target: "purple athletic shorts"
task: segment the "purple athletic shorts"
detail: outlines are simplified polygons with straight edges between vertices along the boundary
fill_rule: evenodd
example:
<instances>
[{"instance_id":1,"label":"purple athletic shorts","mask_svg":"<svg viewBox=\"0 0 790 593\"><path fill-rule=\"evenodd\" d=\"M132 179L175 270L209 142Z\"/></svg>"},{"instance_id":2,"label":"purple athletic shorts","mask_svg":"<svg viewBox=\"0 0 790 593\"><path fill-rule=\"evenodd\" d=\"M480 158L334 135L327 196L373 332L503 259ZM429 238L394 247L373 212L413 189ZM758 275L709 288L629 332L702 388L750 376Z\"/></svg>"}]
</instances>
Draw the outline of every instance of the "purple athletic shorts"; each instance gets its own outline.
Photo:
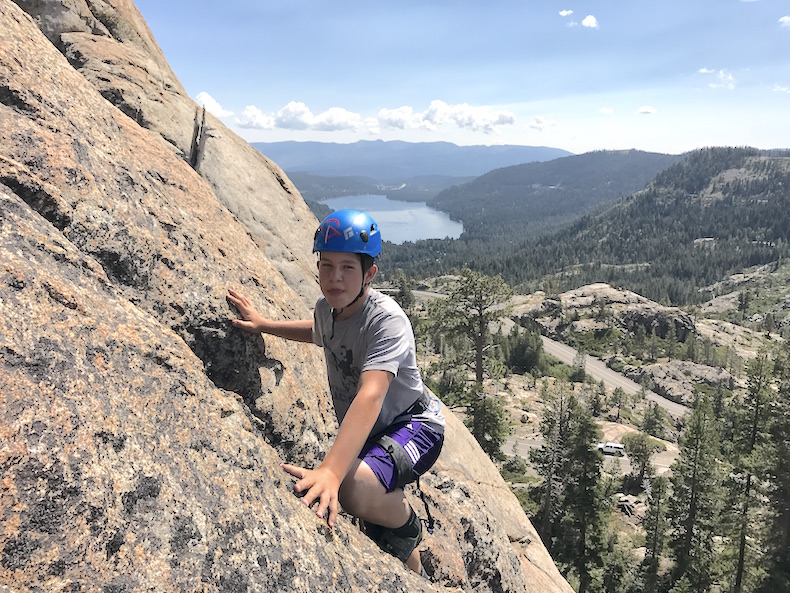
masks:
<instances>
[{"instance_id":1,"label":"purple athletic shorts","mask_svg":"<svg viewBox=\"0 0 790 593\"><path fill-rule=\"evenodd\" d=\"M435 463L441 451L445 435L436 432L421 422L412 420L408 422L395 424L382 433L391 437L403 447L412 463L416 475L421 475ZM388 493L396 488L396 472L392 458L381 446L374 441L368 441L358 456L371 468Z\"/></svg>"}]
</instances>

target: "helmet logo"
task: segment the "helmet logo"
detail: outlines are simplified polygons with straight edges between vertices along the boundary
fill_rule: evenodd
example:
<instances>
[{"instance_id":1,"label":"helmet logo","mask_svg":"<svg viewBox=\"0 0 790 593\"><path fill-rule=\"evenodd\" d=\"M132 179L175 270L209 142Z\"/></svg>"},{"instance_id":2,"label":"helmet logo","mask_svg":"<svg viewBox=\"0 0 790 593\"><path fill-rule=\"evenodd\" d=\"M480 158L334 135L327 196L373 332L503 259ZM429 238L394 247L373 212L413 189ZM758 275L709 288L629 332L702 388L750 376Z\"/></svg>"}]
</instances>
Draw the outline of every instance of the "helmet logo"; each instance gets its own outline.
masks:
<instances>
[{"instance_id":1,"label":"helmet logo","mask_svg":"<svg viewBox=\"0 0 790 593\"><path fill-rule=\"evenodd\" d=\"M325 243L331 238L335 236L340 236L341 234L338 228L340 224L338 218L327 218L319 229L319 233L323 236Z\"/></svg>"},{"instance_id":2,"label":"helmet logo","mask_svg":"<svg viewBox=\"0 0 790 593\"><path fill-rule=\"evenodd\" d=\"M352 227L348 227L344 232L343 234L345 239L347 240L354 236L354 232Z\"/></svg>"}]
</instances>

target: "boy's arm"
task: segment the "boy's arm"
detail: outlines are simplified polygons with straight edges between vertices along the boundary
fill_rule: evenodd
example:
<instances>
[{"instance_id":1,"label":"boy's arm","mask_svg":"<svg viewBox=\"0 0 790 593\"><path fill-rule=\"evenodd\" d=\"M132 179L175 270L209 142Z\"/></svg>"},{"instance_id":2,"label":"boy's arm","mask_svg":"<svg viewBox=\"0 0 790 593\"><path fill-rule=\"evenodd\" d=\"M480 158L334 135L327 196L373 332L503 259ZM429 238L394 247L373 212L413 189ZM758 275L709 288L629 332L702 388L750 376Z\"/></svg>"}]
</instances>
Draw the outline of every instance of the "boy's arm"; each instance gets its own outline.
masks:
<instances>
[{"instance_id":1,"label":"boy's arm","mask_svg":"<svg viewBox=\"0 0 790 593\"><path fill-rule=\"evenodd\" d=\"M312 343L312 332L313 320L305 320L277 321L262 317L254 308L248 299L230 288L226 297L227 301L235 307L239 313L239 318L232 321L234 326L252 333L264 333L291 340Z\"/></svg>"},{"instance_id":2,"label":"boy's arm","mask_svg":"<svg viewBox=\"0 0 790 593\"><path fill-rule=\"evenodd\" d=\"M358 392L342 421L337 437L325 459L315 471L284 464L283 469L300 479L295 486L295 492L306 492L302 500L308 506L319 499L316 515L322 518L328 508L329 512L327 520L330 527L334 525L338 512L338 493L340 485L364 446L381 410L390 383L394 377L392 373L381 370L369 370L362 373Z\"/></svg>"}]
</instances>

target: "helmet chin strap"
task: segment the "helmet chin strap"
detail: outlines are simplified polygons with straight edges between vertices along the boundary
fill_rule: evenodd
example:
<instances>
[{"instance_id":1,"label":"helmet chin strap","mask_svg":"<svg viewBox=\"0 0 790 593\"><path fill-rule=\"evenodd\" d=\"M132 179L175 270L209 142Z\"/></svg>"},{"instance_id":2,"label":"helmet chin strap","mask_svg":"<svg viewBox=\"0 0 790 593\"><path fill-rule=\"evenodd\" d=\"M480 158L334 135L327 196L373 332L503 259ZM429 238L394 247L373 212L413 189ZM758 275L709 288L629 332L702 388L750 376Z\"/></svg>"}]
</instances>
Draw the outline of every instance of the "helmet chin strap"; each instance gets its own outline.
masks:
<instances>
[{"instance_id":1,"label":"helmet chin strap","mask_svg":"<svg viewBox=\"0 0 790 593\"><path fill-rule=\"evenodd\" d=\"M363 296L365 289L369 284L365 284L363 275L363 280L359 294L353 299L351 303L342 308L338 311L333 309L333 319L336 319L346 308L351 307L355 303Z\"/></svg>"},{"instance_id":2,"label":"helmet chin strap","mask_svg":"<svg viewBox=\"0 0 790 593\"><path fill-rule=\"evenodd\" d=\"M339 311L334 309L332 310L332 314L333 322L346 308L350 307L356 303L363 295L367 286L369 286L370 282L365 283L365 277L367 273L374 264L372 264L366 270L363 263L363 275L360 292L352 301L352 302L340 309ZM364 258L360 257L360 261L362 262ZM334 326L333 329L332 338L334 334Z\"/></svg>"}]
</instances>

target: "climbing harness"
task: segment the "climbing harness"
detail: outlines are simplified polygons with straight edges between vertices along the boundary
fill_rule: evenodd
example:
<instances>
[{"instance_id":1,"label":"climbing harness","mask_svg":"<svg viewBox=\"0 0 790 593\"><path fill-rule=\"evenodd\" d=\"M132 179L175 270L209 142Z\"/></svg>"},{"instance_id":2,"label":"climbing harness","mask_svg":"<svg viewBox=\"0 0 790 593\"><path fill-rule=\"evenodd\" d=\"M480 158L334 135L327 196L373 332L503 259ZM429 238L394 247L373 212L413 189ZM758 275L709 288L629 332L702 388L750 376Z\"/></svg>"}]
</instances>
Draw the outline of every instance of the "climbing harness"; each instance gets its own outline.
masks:
<instances>
[{"instance_id":1,"label":"climbing harness","mask_svg":"<svg viewBox=\"0 0 790 593\"><path fill-rule=\"evenodd\" d=\"M425 495L420 485L420 476L415 473L411 460L402 445L388 435L382 435L376 441L391 457L397 475L396 488L404 488L408 483L415 482L426 512L427 519L423 520L429 534L433 534L435 523L430 511ZM407 421L413 416L427 409L431 399L424 391L422 395L403 415L396 418L396 422Z\"/></svg>"}]
</instances>

